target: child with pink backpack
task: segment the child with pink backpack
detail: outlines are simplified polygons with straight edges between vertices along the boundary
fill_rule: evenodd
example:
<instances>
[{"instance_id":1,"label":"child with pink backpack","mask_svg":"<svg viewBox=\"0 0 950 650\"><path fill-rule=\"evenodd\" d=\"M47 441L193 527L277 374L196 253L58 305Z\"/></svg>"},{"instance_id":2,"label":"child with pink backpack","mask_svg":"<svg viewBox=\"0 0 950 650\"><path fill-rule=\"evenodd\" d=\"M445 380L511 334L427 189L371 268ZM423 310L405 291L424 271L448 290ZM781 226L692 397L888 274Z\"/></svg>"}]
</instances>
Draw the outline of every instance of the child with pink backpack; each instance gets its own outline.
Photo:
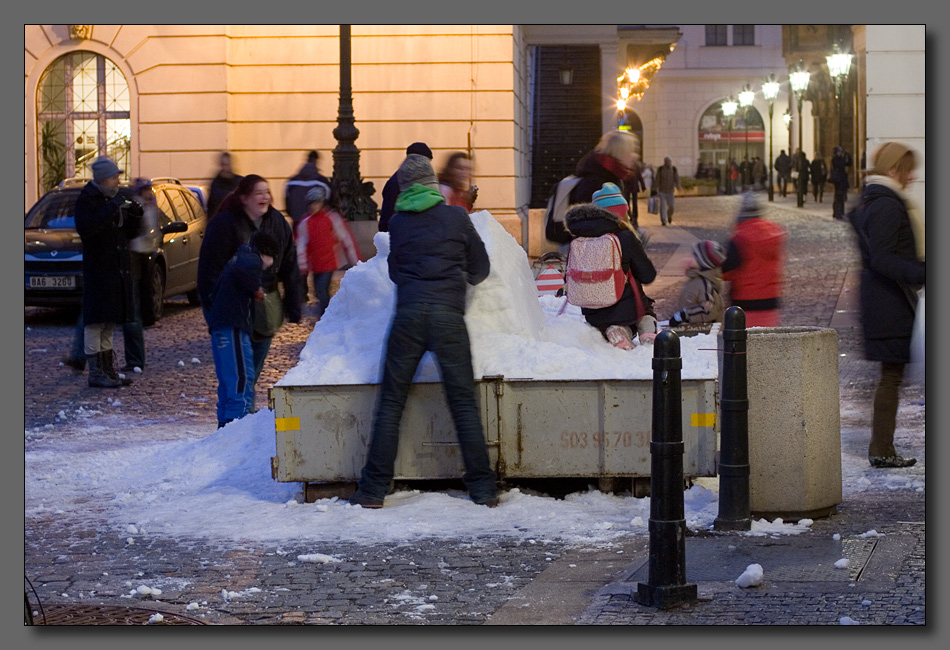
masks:
<instances>
[{"instance_id":1,"label":"child with pink backpack","mask_svg":"<svg viewBox=\"0 0 950 650\"><path fill-rule=\"evenodd\" d=\"M653 300L646 296L641 286L655 280L656 271L627 217L628 205L616 184L604 183L601 189L593 194L593 203L573 206L566 215L566 225L573 237L567 263L566 282L567 301L579 306L587 322L598 329L613 346L626 350L634 349L633 336L637 335L641 344L652 340L657 334L656 315L652 307ZM591 269L582 268L585 260L590 260Z\"/></svg>"}]
</instances>

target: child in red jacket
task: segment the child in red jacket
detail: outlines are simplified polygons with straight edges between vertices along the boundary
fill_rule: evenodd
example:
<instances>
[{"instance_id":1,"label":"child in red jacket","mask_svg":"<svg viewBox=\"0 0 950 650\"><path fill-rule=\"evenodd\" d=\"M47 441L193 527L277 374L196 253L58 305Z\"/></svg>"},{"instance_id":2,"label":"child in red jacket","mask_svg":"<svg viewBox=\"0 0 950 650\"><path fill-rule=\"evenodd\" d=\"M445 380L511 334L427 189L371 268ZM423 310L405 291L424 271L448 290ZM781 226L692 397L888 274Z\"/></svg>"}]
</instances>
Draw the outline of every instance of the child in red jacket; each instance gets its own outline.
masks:
<instances>
[{"instance_id":1,"label":"child in red jacket","mask_svg":"<svg viewBox=\"0 0 950 650\"><path fill-rule=\"evenodd\" d=\"M329 205L331 194L330 188L321 183L308 190L306 197L310 212L298 225L296 242L300 272L303 277L308 273L313 272L315 293L320 303L318 316L322 316L326 309L330 300L329 288L334 271L352 266L363 259L353 234L343 217Z\"/></svg>"},{"instance_id":2,"label":"child in red jacket","mask_svg":"<svg viewBox=\"0 0 950 650\"><path fill-rule=\"evenodd\" d=\"M781 226L764 218L761 203L755 193L747 192L742 195L742 202L732 237L727 246L726 258L722 265L723 279L730 282L730 301L732 305L740 307L746 312L746 327L778 327L781 319L781 300L784 284L785 247L788 233Z\"/></svg>"}]
</instances>

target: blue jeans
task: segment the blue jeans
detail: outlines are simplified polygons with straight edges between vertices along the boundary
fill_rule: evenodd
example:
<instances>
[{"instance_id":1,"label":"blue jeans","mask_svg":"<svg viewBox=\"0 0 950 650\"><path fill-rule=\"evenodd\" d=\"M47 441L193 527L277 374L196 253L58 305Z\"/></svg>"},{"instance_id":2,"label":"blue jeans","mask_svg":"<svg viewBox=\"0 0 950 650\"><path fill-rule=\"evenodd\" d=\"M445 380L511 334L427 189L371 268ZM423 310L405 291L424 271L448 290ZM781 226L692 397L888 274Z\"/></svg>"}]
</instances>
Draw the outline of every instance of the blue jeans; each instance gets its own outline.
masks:
<instances>
[{"instance_id":1,"label":"blue jeans","mask_svg":"<svg viewBox=\"0 0 950 650\"><path fill-rule=\"evenodd\" d=\"M443 389L454 423L465 468L463 480L473 501L482 502L497 495L496 476L491 467L477 403L469 337L462 312L446 305L419 303L398 306L389 331L383 375L366 463L362 471L358 490L368 496L381 499L387 494L394 475L394 465L397 454L400 422L412 381L418 365L426 351L432 351L436 356L441 372Z\"/></svg>"},{"instance_id":2,"label":"blue jeans","mask_svg":"<svg viewBox=\"0 0 950 650\"><path fill-rule=\"evenodd\" d=\"M256 383L261 373L272 342L272 337L263 338L257 341L252 335L251 342L253 365L253 380L250 387L249 408L249 412L254 412L256 409Z\"/></svg>"},{"instance_id":3,"label":"blue jeans","mask_svg":"<svg viewBox=\"0 0 950 650\"><path fill-rule=\"evenodd\" d=\"M238 328L222 327L211 330L212 350L218 384L217 393L217 419L220 424L240 418L249 413L253 405L253 387L254 377L253 356L250 336Z\"/></svg>"},{"instance_id":4,"label":"blue jeans","mask_svg":"<svg viewBox=\"0 0 950 650\"><path fill-rule=\"evenodd\" d=\"M662 225L666 225L671 218L674 212L674 192L658 192L659 210Z\"/></svg>"},{"instance_id":5,"label":"blue jeans","mask_svg":"<svg viewBox=\"0 0 950 650\"><path fill-rule=\"evenodd\" d=\"M329 289L333 275L333 271L322 273L314 273L313 277L315 294L320 303L319 310L319 315L322 316L326 309L330 300L330 294Z\"/></svg>"}]
</instances>

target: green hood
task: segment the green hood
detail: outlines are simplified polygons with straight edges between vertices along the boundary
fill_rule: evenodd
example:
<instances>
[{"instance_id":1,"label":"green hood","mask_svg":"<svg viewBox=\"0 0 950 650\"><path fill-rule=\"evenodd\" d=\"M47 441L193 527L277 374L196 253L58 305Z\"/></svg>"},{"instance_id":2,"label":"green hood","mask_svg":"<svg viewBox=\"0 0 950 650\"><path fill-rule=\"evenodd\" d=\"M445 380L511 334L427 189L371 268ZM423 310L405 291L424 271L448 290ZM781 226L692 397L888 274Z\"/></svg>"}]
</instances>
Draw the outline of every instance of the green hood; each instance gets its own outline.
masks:
<instances>
[{"instance_id":1,"label":"green hood","mask_svg":"<svg viewBox=\"0 0 950 650\"><path fill-rule=\"evenodd\" d=\"M395 209L400 212L422 212L429 209L441 202L444 202L444 198L440 192L427 186L419 184L413 184L410 188L400 193L397 198L395 205Z\"/></svg>"}]
</instances>

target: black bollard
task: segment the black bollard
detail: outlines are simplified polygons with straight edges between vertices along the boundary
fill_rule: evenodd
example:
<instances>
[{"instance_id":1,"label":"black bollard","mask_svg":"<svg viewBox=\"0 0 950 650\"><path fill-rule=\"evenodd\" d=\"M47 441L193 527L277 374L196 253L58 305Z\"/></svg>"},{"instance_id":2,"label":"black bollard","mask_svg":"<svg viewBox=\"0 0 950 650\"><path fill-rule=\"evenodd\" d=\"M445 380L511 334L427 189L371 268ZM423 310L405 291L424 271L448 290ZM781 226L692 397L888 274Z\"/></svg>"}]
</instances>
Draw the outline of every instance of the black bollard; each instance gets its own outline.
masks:
<instances>
[{"instance_id":1,"label":"black bollard","mask_svg":"<svg viewBox=\"0 0 950 650\"><path fill-rule=\"evenodd\" d=\"M685 583L685 545L684 490L681 379L682 362L678 335L670 330L664 330L654 340L651 460L651 510L649 524L649 542L648 583L639 583L634 599L641 604L664 609L697 600L697 585Z\"/></svg>"},{"instance_id":2,"label":"black bollard","mask_svg":"<svg viewBox=\"0 0 950 650\"><path fill-rule=\"evenodd\" d=\"M745 313L741 308L733 306L725 311L722 333L722 375L720 385L721 437L718 473L720 478L719 493L719 515L713 524L716 530L751 530L749 481L750 475L748 437L748 416L747 363L746 359L747 341Z\"/></svg>"}]
</instances>

